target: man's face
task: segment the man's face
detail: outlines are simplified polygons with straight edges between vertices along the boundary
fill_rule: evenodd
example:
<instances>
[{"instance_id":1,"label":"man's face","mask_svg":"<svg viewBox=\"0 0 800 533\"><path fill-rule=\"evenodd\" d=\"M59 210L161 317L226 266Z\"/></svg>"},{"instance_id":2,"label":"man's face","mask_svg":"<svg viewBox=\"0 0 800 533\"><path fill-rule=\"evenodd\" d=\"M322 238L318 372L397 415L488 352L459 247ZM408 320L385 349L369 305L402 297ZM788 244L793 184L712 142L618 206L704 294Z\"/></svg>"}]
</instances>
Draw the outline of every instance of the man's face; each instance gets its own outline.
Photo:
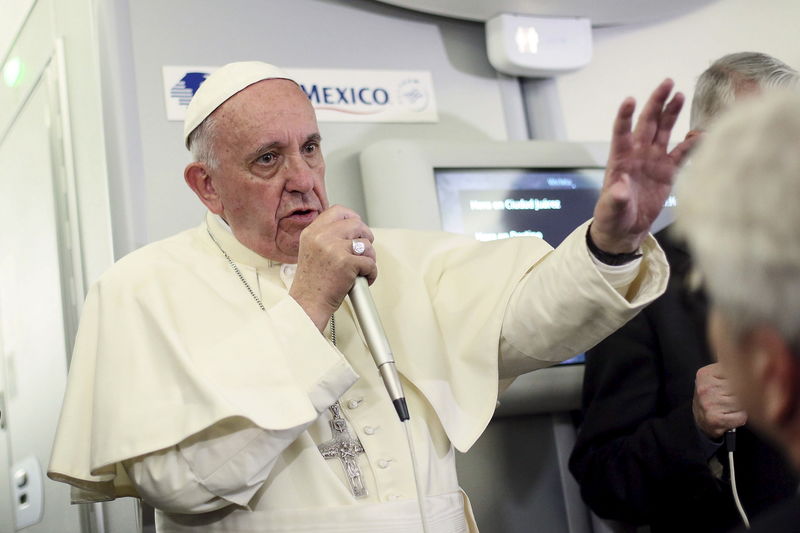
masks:
<instances>
[{"instance_id":1,"label":"man's face","mask_svg":"<svg viewBox=\"0 0 800 533\"><path fill-rule=\"evenodd\" d=\"M239 241L262 256L281 262L293 263L297 261L300 234L328 205L324 182L325 165L320 149L321 140L313 108L302 90L293 82L281 79L270 79L253 84L229 99L213 115L218 123L212 140L218 167L208 170L219 198L210 207L213 212L222 216L228 223Z\"/></svg>"}]
</instances>

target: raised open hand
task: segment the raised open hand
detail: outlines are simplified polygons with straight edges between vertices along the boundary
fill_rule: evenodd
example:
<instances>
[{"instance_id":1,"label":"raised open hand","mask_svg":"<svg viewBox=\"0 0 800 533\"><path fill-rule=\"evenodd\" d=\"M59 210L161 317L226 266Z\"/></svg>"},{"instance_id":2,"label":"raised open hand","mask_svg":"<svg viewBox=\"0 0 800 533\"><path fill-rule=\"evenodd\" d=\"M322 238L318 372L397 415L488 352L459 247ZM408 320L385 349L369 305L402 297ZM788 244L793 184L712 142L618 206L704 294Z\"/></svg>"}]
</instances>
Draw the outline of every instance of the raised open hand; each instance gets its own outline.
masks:
<instances>
[{"instance_id":1,"label":"raised open hand","mask_svg":"<svg viewBox=\"0 0 800 533\"><path fill-rule=\"evenodd\" d=\"M610 152L603 186L594 213L594 221L591 227L591 238L601 250L611 253L628 253L637 250L653 222L660 212L671 190L675 173L686 155L695 142L696 138L687 139L668 152L668 146L670 135L684 102L684 95L679 92L669 99L673 86L672 80L666 79L653 91L632 130L635 99L628 97L620 105L614 125Z\"/></svg>"}]
</instances>

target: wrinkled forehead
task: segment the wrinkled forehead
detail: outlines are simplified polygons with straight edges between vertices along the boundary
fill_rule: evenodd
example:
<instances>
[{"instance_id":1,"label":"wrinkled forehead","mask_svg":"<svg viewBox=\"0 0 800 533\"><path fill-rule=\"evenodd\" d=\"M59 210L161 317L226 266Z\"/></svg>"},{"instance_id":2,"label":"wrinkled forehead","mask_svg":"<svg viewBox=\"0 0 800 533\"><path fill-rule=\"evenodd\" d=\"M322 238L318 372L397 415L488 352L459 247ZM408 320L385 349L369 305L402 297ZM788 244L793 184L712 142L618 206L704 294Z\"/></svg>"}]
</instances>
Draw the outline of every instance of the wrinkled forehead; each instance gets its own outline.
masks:
<instances>
[{"instance_id":1,"label":"wrinkled forehead","mask_svg":"<svg viewBox=\"0 0 800 533\"><path fill-rule=\"evenodd\" d=\"M295 84L286 80L264 80L243 90L221 105L210 117L214 122L213 144L220 157L224 152L234 154L256 152L258 147L270 145L278 146L301 145L312 138L319 138L319 130L313 106L303 91Z\"/></svg>"}]
</instances>

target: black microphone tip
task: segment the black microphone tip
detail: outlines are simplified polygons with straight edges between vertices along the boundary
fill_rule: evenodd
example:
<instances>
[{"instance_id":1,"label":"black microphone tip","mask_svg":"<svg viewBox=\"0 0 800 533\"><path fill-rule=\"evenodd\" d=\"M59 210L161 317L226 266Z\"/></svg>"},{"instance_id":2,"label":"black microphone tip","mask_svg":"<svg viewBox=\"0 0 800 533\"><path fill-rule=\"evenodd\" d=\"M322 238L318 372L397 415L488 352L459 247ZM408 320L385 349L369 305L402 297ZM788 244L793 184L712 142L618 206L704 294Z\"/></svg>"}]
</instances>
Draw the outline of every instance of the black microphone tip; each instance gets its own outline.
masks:
<instances>
[{"instance_id":1,"label":"black microphone tip","mask_svg":"<svg viewBox=\"0 0 800 533\"><path fill-rule=\"evenodd\" d=\"M407 400L403 397L396 399L392 400L401 422L405 421L410 419L410 417L406 401Z\"/></svg>"}]
</instances>

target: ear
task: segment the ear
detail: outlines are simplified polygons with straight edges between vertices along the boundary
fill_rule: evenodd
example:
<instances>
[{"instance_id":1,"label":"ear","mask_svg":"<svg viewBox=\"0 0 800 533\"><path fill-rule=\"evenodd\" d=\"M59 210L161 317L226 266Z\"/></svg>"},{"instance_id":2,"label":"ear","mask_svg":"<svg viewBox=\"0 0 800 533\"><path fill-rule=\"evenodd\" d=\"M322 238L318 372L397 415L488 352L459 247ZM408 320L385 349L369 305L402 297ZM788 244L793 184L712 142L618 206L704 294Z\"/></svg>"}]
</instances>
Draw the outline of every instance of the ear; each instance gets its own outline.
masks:
<instances>
[{"instance_id":1,"label":"ear","mask_svg":"<svg viewBox=\"0 0 800 533\"><path fill-rule=\"evenodd\" d=\"M223 211L223 206L222 201L214 183L214 179L209 172L207 167L204 163L196 162L188 164L184 171L184 178L186 183L194 192L205 206L214 214L221 215Z\"/></svg>"},{"instance_id":2,"label":"ear","mask_svg":"<svg viewBox=\"0 0 800 533\"><path fill-rule=\"evenodd\" d=\"M758 326L748 336L748 340L750 355L753 359L753 378L761 392L764 418L768 425L778 428L783 427L800 414L800 358L794 354L782 336L775 328L768 326Z\"/></svg>"}]
</instances>

